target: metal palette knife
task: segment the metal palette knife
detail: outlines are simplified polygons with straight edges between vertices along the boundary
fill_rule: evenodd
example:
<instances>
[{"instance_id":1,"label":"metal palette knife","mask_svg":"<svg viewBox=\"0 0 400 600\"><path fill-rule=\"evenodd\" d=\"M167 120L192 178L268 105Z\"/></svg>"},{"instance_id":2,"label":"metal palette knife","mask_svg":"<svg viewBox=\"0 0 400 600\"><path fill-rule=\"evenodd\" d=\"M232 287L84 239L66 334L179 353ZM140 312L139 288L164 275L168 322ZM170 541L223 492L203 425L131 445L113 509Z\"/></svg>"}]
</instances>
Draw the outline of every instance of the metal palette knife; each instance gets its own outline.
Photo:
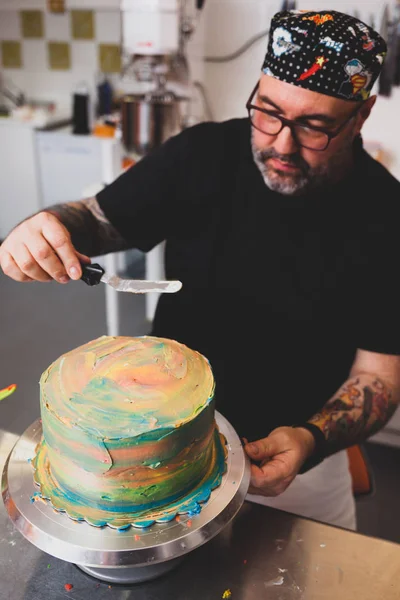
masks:
<instances>
[{"instance_id":1,"label":"metal palette knife","mask_svg":"<svg viewBox=\"0 0 400 600\"><path fill-rule=\"evenodd\" d=\"M155 292L162 293L177 293L182 287L182 283L176 280L164 281L137 280L129 279L124 279L116 275L107 275L104 270L100 265L96 264L82 264L82 275L81 279L89 286L97 285L101 282L109 285L117 291L122 292L127 292L139 294Z\"/></svg>"}]
</instances>

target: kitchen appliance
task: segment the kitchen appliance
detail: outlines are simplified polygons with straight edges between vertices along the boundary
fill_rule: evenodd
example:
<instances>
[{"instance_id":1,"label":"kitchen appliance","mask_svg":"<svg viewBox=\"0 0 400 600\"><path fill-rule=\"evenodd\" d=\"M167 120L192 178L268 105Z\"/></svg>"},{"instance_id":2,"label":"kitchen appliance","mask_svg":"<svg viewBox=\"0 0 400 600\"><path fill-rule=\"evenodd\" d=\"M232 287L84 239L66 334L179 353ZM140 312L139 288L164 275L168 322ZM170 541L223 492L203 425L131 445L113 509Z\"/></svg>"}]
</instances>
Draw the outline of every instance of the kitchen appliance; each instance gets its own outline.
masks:
<instances>
[{"instance_id":1,"label":"kitchen appliance","mask_svg":"<svg viewBox=\"0 0 400 600\"><path fill-rule=\"evenodd\" d=\"M90 101L89 92L85 84L81 84L73 95L73 115L72 119L73 125L73 134L78 135L89 135L91 130L90 124L89 105Z\"/></svg>"},{"instance_id":2,"label":"kitchen appliance","mask_svg":"<svg viewBox=\"0 0 400 600\"><path fill-rule=\"evenodd\" d=\"M97 528L83 521L74 521L64 513L55 511L48 501L39 501L37 495L38 489L33 480L33 471L30 461L34 457L36 445L40 442L42 431L41 420L36 420L17 441L5 464L2 479L3 500L10 519L23 536L41 550L62 560L73 563L86 573L105 581L124 584L143 582L154 579L178 566L187 554L213 538L229 524L241 508L248 490L250 479L250 463L244 452L240 439L231 424L216 411L216 421L221 432L227 440L227 468L219 487L214 490L198 515L183 514L168 523L157 523L147 528L136 528L120 531L109 527Z\"/></svg>"},{"instance_id":3,"label":"kitchen appliance","mask_svg":"<svg viewBox=\"0 0 400 600\"><path fill-rule=\"evenodd\" d=\"M123 91L119 98L120 108L122 145L125 151L135 162L187 126L197 121L191 114L195 105L192 101L197 93L196 85L192 81L187 52L187 45L197 27L199 18L206 0L121 0L122 38L122 54L123 62L119 87ZM164 278L164 246L162 242L146 254L146 278L150 280L159 280ZM152 322L158 301L158 293L146 294L146 318ZM113 315L112 321L117 323L117 307L114 301L115 310L110 311Z\"/></svg>"},{"instance_id":4,"label":"kitchen appliance","mask_svg":"<svg viewBox=\"0 0 400 600\"><path fill-rule=\"evenodd\" d=\"M120 100L121 109L122 138L127 151L142 156L178 132L189 119L187 113L194 88L190 80L190 71L186 54L187 44L196 27L195 23L204 4L204 0L121 0L122 20L122 41L124 62L122 72L122 85L125 91Z\"/></svg>"},{"instance_id":5,"label":"kitchen appliance","mask_svg":"<svg viewBox=\"0 0 400 600\"><path fill-rule=\"evenodd\" d=\"M154 90L146 93L125 95L121 101L122 139L127 152L135 152L140 155L144 155L163 143L169 138L179 132L182 126L182 109L181 105L187 98L178 96L175 92L167 89L165 77L160 73L155 74L156 86Z\"/></svg>"}]
</instances>

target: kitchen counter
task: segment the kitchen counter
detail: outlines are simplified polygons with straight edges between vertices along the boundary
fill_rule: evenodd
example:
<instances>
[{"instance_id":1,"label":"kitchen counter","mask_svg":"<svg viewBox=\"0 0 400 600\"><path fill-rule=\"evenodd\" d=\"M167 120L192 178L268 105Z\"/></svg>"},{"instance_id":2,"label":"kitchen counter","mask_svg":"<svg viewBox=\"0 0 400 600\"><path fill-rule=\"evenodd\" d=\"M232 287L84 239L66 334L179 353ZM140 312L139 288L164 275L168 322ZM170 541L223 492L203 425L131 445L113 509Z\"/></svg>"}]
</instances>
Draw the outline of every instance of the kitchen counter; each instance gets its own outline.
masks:
<instances>
[{"instance_id":1,"label":"kitchen counter","mask_svg":"<svg viewBox=\"0 0 400 600\"><path fill-rule=\"evenodd\" d=\"M1 502L0 511L0 562L1 598L13 600L64 600L68 598L75 600L196 600L221 599L228 589L231 593L230 600L356 600L398 600L400 596L400 545L395 544L318 523L265 507L246 502L237 516L219 535L185 557L175 570L154 581L128 586L111 585L96 580L85 574L74 565L54 558L38 549L24 538L14 527ZM5 431L0 431L0 464L2 472L5 460L18 437ZM69 592L64 587L67 583L73 586Z\"/></svg>"},{"instance_id":2,"label":"kitchen counter","mask_svg":"<svg viewBox=\"0 0 400 600\"><path fill-rule=\"evenodd\" d=\"M12 116L4 116L0 117L0 126L17 127L25 127L37 130L46 131L57 130L66 127L71 124L72 118L70 114L65 111L54 111L56 112L41 115L36 118L26 119L26 120Z\"/></svg>"}]
</instances>

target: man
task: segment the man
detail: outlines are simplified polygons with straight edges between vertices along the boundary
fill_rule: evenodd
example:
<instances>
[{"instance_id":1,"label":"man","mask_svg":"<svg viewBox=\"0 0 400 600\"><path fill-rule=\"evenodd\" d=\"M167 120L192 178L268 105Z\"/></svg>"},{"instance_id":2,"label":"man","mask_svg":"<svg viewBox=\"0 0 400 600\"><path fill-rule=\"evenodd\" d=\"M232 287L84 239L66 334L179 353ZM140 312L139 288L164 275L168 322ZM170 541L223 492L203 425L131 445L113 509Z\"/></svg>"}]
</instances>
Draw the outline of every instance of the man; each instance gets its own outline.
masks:
<instances>
[{"instance_id":1,"label":"man","mask_svg":"<svg viewBox=\"0 0 400 600\"><path fill-rule=\"evenodd\" d=\"M31 217L13 230L0 248L0 263L5 273L17 281L66 281L80 278L80 263L89 256L134 247L147 251L166 239L166 277L184 282L180 293L160 297L151 333L180 340L208 357L215 373L217 406L246 441L245 449L252 462L249 499L337 525L355 529L355 509L345 448L361 442L382 428L392 415L400 399L400 335L398 323L398 263L399 183L363 150L360 132L377 98L370 95L386 53L386 44L378 34L352 17L333 11L316 13L284 11L274 16L262 76L248 102L249 119L237 119L222 123L206 123L187 129L139 162L94 199L57 206Z\"/></svg>"}]
</instances>

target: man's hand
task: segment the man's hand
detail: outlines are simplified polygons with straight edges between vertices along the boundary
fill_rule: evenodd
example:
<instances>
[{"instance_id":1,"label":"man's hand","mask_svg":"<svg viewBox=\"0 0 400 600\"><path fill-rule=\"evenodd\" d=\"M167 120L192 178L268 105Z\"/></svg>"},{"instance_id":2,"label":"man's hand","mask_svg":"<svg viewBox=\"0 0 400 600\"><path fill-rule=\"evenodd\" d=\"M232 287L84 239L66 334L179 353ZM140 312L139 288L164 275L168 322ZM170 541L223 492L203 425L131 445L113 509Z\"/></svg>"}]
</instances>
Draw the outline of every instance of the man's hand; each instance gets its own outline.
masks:
<instances>
[{"instance_id":1,"label":"man's hand","mask_svg":"<svg viewBox=\"0 0 400 600\"><path fill-rule=\"evenodd\" d=\"M311 455L314 449L315 443L313 435L306 429L286 427L281 427L274 430L267 438L251 443L246 442L245 450L252 462L251 469L251 479L249 493L267 496L277 496L284 492L294 479L304 463Z\"/></svg>"},{"instance_id":2,"label":"man's hand","mask_svg":"<svg viewBox=\"0 0 400 600\"><path fill-rule=\"evenodd\" d=\"M0 246L0 266L6 275L19 282L40 281L44 282L54 280L60 283L66 283L71 279L78 280L82 274L80 261L90 263L90 259L86 256L79 253L72 244L69 232L56 216L48 212L40 212L17 226L8 236Z\"/></svg>"}]
</instances>

